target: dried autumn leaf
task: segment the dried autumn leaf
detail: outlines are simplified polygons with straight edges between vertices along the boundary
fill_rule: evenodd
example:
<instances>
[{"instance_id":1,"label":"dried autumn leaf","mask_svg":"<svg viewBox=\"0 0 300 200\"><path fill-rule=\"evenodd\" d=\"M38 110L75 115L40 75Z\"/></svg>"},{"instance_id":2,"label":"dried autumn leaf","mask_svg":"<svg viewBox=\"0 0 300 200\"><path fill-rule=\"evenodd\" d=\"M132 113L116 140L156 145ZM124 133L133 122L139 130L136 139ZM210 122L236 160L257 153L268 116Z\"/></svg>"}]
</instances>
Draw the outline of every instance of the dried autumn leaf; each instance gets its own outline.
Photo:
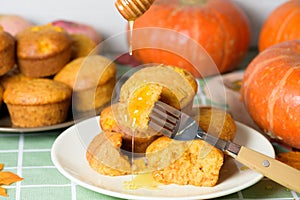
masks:
<instances>
[{"instance_id":1,"label":"dried autumn leaf","mask_svg":"<svg viewBox=\"0 0 300 200\"><path fill-rule=\"evenodd\" d=\"M8 196L5 189L1 187L0 188L0 196Z\"/></svg>"},{"instance_id":2,"label":"dried autumn leaf","mask_svg":"<svg viewBox=\"0 0 300 200\"><path fill-rule=\"evenodd\" d=\"M1 171L3 169L4 165L2 164L0 164L0 191L0 196L7 196L6 189L2 187L1 186L4 185L9 185L15 182L23 180L24 179L15 174L11 172L5 172Z\"/></svg>"},{"instance_id":3,"label":"dried autumn leaf","mask_svg":"<svg viewBox=\"0 0 300 200\"><path fill-rule=\"evenodd\" d=\"M11 172L0 172L0 185L9 185L15 182L22 180L24 178L22 178L15 174Z\"/></svg>"}]
</instances>

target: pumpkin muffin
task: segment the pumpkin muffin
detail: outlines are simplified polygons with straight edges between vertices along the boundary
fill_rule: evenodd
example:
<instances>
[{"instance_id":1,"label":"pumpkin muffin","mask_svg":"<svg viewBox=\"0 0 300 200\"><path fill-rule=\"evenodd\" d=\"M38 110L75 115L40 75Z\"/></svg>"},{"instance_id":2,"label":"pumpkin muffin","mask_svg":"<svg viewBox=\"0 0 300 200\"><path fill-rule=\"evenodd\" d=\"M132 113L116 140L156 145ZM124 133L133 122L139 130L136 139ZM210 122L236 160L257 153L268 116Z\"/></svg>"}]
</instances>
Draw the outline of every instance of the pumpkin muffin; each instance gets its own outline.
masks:
<instances>
[{"instance_id":1,"label":"pumpkin muffin","mask_svg":"<svg viewBox=\"0 0 300 200\"><path fill-rule=\"evenodd\" d=\"M231 141L235 138L236 130L236 124L232 116L226 111L222 109L214 107L199 107L194 109L197 111L195 111L196 115L194 116L193 117L203 131L207 132L212 135L219 138L227 141Z\"/></svg>"},{"instance_id":2,"label":"pumpkin muffin","mask_svg":"<svg viewBox=\"0 0 300 200\"><path fill-rule=\"evenodd\" d=\"M117 132L104 131L96 136L89 145L86 154L86 158L90 166L96 171L101 174L112 176L117 176L130 174L135 173L142 172L146 170L146 166L143 159L135 159L133 167L130 161L130 155L122 153L121 146L123 145L122 138L122 134Z\"/></svg>"},{"instance_id":3,"label":"pumpkin muffin","mask_svg":"<svg viewBox=\"0 0 300 200\"><path fill-rule=\"evenodd\" d=\"M67 115L70 104L72 91L68 86L62 83L49 79L36 78L36 79L27 80L18 82L13 85L15 87L9 87L5 90L4 95L4 101L7 105L11 120L13 125L19 127L34 127L47 126L57 124L62 122L66 120Z\"/></svg>"},{"instance_id":4,"label":"pumpkin muffin","mask_svg":"<svg viewBox=\"0 0 300 200\"><path fill-rule=\"evenodd\" d=\"M148 164L148 168L141 167L143 163L137 164L137 172L153 170L153 176L158 181L165 184L175 183L184 185L189 184L199 186L212 186L217 183L221 167L224 161L224 154L216 148L205 142L200 140L196 140L187 142L176 141L161 135L154 135L150 138L143 137L145 133L135 132L134 139L134 151L132 152L132 142L133 136L130 136L129 133L118 124L113 115L111 105L102 110L100 117L100 125L103 131L93 139L91 146L99 146L96 148L88 147L87 158L92 167L99 173L112 176L130 174L129 168L130 164L128 160L128 156L131 152L135 155L140 155L140 153L146 153L146 157ZM199 107L200 112L199 116L194 116L195 119L199 118L199 126L205 131L209 130L214 134L225 140L232 140L236 133L236 126L230 114L223 110L218 108L208 107ZM118 169L108 164L113 162L115 166L123 166L124 170ZM103 149L107 150L105 156ZM120 158L123 162L117 162ZM103 146L104 142L106 146ZM116 151L118 156L116 157Z\"/></svg>"},{"instance_id":5,"label":"pumpkin muffin","mask_svg":"<svg viewBox=\"0 0 300 200\"><path fill-rule=\"evenodd\" d=\"M22 73L27 76L32 77L45 77L53 75L57 73L61 69L68 63L71 57L72 45L72 40L68 33L63 30L62 28L49 25L44 25L42 26L34 26L26 29L20 32L16 35L17 43L17 59L19 67Z\"/></svg>"},{"instance_id":6,"label":"pumpkin muffin","mask_svg":"<svg viewBox=\"0 0 300 200\"><path fill-rule=\"evenodd\" d=\"M133 148L135 153L144 153L148 145L162 134L148 127L149 115L156 101L160 100L166 102L171 105L184 109L191 106L195 94L197 90L197 83L190 73L180 68L169 66L155 65L155 66L144 68L136 72L122 85L120 93L120 101L104 109L100 115L100 125L103 130L122 132L122 139L124 140L122 148L126 150L132 150L132 135L134 135L134 140L135 144ZM165 77L169 77L171 81L166 81Z\"/></svg>"},{"instance_id":7,"label":"pumpkin muffin","mask_svg":"<svg viewBox=\"0 0 300 200\"><path fill-rule=\"evenodd\" d=\"M220 110L210 107L203 107L192 109L193 99L197 91L197 83L190 73L176 67L159 65L142 69L133 74L121 87L119 102L111 105L102 110L100 114L100 125L103 131L101 134L97 135L89 145L86 156L91 167L101 174L114 176L151 171L155 180L164 184L176 184L202 186L213 186L218 182L219 173L224 161L224 157L223 153L211 145L201 140L185 141L176 141L164 136L148 127L149 115L156 101L162 101L177 108L185 111L190 109L190 114L199 122L199 126L204 130L212 130L215 135L221 135L223 139L233 139L236 129L234 121L225 110ZM129 157L131 155L139 157L140 153L147 156L136 160L137 163L131 163ZM218 123L211 123L214 119ZM145 166L145 158L148 165ZM131 168L136 170L127 170Z\"/></svg>"},{"instance_id":8,"label":"pumpkin muffin","mask_svg":"<svg viewBox=\"0 0 300 200\"><path fill-rule=\"evenodd\" d=\"M32 79L33 78L23 75L25 74L20 73L19 69L16 67L15 67L3 76L0 78L0 82L4 89L6 89L10 86L21 81L28 80Z\"/></svg>"},{"instance_id":9,"label":"pumpkin muffin","mask_svg":"<svg viewBox=\"0 0 300 200\"><path fill-rule=\"evenodd\" d=\"M145 153L146 149L148 146L150 144L161 135L161 134L151 129L150 129L146 131L135 130L134 133L134 145L132 145L132 139L133 131L131 128L122 126L122 124L118 123L117 118L123 117L125 116L124 112L125 108L122 104L114 104L110 106L108 106L101 111L100 116L100 126L103 131L116 132L120 133L122 137L122 149L126 151L132 151L135 153ZM114 108L118 110L118 112L116 113L113 112ZM116 116L116 114L119 114L122 116Z\"/></svg>"},{"instance_id":10,"label":"pumpkin muffin","mask_svg":"<svg viewBox=\"0 0 300 200\"><path fill-rule=\"evenodd\" d=\"M220 150L201 140L185 141L179 141L173 140L165 136L163 136L151 143L146 150L146 155L148 166L153 170L152 173L153 178L158 182L165 184L171 184L203 186L208 186L210 187L216 185L219 177L220 170L224 161L224 155Z\"/></svg>"},{"instance_id":11,"label":"pumpkin muffin","mask_svg":"<svg viewBox=\"0 0 300 200\"><path fill-rule=\"evenodd\" d=\"M127 121L121 120L122 123L129 127L141 130L147 130L148 128L149 115L156 101L160 100L178 109L188 111L191 109L194 97L197 91L197 83L194 77L187 71L177 67L161 65L154 65L154 66L143 68L135 73L125 82L121 88L119 102L125 104L127 108Z\"/></svg>"},{"instance_id":12,"label":"pumpkin muffin","mask_svg":"<svg viewBox=\"0 0 300 200\"><path fill-rule=\"evenodd\" d=\"M80 57L84 57L90 55L99 53L98 52L97 45L93 40L86 36L82 34L71 34L71 37L73 41L72 50L72 59L74 59Z\"/></svg>"},{"instance_id":13,"label":"pumpkin muffin","mask_svg":"<svg viewBox=\"0 0 300 200\"><path fill-rule=\"evenodd\" d=\"M103 106L111 100L112 95L116 81L116 65L109 59L103 56L99 55L91 55L86 57L81 57L71 61L59 72L55 75L54 80L61 82L66 84L73 89L73 97L72 101L73 107L76 111L83 113L90 112L94 112L99 113Z\"/></svg>"},{"instance_id":14,"label":"pumpkin muffin","mask_svg":"<svg viewBox=\"0 0 300 200\"><path fill-rule=\"evenodd\" d=\"M199 126L202 130L211 134L224 140L228 140L232 141L234 139L236 132L236 126L235 122L233 118L229 113L222 109L213 107L199 107L195 109L192 117L198 122ZM120 113L124 112L124 107L122 107L118 104L114 104L103 109L100 114L100 126L102 130L107 131L111 131L118 132L122 133L123 144L123 148L127 150L132 148L132 129L123 126L119 123L117 119L121 117L115 115L120 114L121 116L125 116ZM134 148L134 152L139 153L144 153L148 145L160 136L162 135L151 129L147 129L146 131L142 131L137 129L134 134L134 141L135 143ZM116 109L119 112L115 113L112 111Z\"/></svg>"},{"instance_id":15,"label":"pumpkin muffin","mask_svg":"<svg viewBox=\"0 0 300 200\"><path fill-rule=\"evenodd\" d=\"M3 30L3 29L0 25L0 76L4 75L6 73L15 66L15 40L13 36Z\"/></svg>"}]
</instances>

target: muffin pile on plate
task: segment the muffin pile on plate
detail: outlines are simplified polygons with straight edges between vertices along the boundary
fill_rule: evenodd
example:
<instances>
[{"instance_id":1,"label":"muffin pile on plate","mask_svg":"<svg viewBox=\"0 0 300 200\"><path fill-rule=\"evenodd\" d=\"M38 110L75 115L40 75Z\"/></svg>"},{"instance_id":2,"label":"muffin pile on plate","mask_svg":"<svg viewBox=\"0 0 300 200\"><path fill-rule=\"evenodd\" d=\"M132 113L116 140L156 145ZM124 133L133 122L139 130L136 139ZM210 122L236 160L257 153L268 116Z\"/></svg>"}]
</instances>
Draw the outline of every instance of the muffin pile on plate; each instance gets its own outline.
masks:
<instances>
[{"instance_id":1,"label":"muffin pile on plate","mask_svg":"<svg viewBox=\"0 0 300 200\"><path fill-rule=\"evenodd\" d=\"M89 164L94 170L103 175L114 176L143 173L147 172L152 174L153 178L158 182L165 184L169 184L173 183L183 185L208 186L212 186L216 185L219 177L220 170L224 161L224 156L222 152L205 142L200 140L188 141L175 141L152 129L148 125L150 113L156 101L162 101L193 116L203 130L208 131L212 134L226 140L233 140L236 130L236 126L232 117L225 111L220 109L209 107L201 107L193 108L192 104L197 91L197 84L193 76L188 72L182 69L171 66L155 65L140 69L135 73L122 85L118 102L103 109L100 114L100 124L102 132L95 136L87 148L86 157Z\"/></svg>"},{"instance_id":2,"label":"muffin pile on plate","mask_svg":"<svg viewBox=\"0 0 300 200\"><path fill-rule=\"evenodd\" d=\"M13 126L19 127L37 127L53 125L64 122L66 120L72 104L75 110L81 113L92 111L99 112L102 106L109 102L112 94L116 79L116 67L113 61L99 54L97 47L97 43L88 37L82 34L71 34L61 27L49 24L43 25L30 26L20 31L14 36L7 32L0 26L0 102L6 104ZM75 98L72 99L73 93Z\"/></svg>"}]
</instances>

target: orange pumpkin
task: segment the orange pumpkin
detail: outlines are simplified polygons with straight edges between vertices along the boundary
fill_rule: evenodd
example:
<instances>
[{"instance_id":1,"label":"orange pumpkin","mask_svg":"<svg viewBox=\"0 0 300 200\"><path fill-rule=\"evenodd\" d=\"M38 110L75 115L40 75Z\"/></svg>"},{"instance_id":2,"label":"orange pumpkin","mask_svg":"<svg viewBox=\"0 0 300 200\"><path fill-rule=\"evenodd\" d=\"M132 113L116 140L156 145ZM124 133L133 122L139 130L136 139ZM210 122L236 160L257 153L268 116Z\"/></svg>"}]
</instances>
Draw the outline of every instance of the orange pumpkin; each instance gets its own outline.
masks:
<instances>
[{"instance_id":1,"label":"orange pumpkin","mask_svg":"<svg viewBox=\"0 0 300 200\"><path fill-rule=\"evenodd\" d=\"M267 18L265 22L262 27L259 39L259 51L262 51L268 47L272 45L280 43L285 41L290 40L300 39L300 25L299 27L300 19L300 0L291 0L277 7Z\"/></svg>"},{"instance_id":2,"label":"orange pumpkin","mask_svg":"<svg viewBox=\"0 0 300 200\"><path fill-rule=\"evenodd\" d=\"M268 48L256 56L251 63L247 66L242 83L242 87L241 91L242 99L251 116L258 126L262 128L267 133L281 140L285 143L296 148L300 148L300 66L300 40L293 40L274 45Z\"/></svg>"},{"instance_id":3,"label":"orange pumpkin","mask_svg":"<svg viewBox=\"0 0 300 200\"><path fill-rule=\"evenodd\" d=\"M202 77L229 71L235 68L238 63L243 57L248 49L250 41L250 29L248 19L243 11L230 0L156 0L147 12L135 21L132 41L134 57L143 63L160 63L178 66L186 69L193 73L196 77ZM210 68L210 61L205 60L205 53L209 55L217 67L217 70ZM192 43L200 44L201 48Z\"/></svg>"}]
</instances>

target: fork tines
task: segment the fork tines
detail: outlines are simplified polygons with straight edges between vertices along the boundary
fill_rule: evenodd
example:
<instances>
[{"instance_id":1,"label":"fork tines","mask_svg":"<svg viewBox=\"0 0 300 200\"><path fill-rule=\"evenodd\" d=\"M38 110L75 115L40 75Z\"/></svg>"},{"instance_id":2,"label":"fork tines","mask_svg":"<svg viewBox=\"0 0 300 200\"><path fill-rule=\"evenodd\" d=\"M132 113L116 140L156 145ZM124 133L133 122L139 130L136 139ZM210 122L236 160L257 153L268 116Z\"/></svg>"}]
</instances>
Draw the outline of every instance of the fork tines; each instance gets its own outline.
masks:
<instances>
[{"instance_id":1,"label":"fork tines","mask_svg":"<svg viewBox=\"0 0 300 200\"><path fill-rule=\"evenodd\" d=\"M155 130L159 132L161 132L165 135L172 138L176 134L179 127L179 125L181 113L180 111L160 101L158 101L153 108L151 113L150 116L149 126Z\"/></svg>"}]
</instances>

